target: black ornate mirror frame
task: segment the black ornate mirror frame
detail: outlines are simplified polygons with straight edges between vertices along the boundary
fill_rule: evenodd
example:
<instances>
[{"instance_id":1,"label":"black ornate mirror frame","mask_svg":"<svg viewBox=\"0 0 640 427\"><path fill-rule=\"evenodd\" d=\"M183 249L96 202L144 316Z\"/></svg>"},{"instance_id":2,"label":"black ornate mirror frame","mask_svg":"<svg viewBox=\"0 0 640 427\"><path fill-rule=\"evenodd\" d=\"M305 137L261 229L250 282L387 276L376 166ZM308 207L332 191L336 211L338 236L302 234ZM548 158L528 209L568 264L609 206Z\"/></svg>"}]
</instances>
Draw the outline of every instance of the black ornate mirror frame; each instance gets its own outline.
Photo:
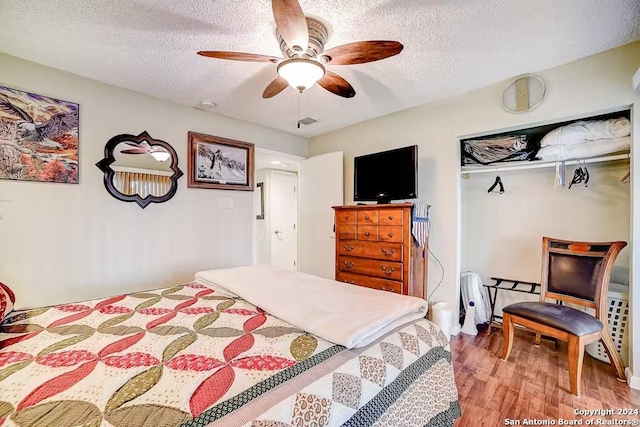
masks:
<instances>
[{"instance_id":1,"label":"black ornate mirror frame","mask_svg":"<svg viewBox=\"0 0 640 427\"><path fill-rule=\"evenodd\" d=\"M95 165L104 172L104 184L108 192L116 199L127 202L135 202L143 209L151 203L162 203L167 201L175 195L178 186L177 180L184 174L178 167L178 157L176 152L170 144L161 140L155 140L145 131L137 136L126 134L118 135L112 138L106 143L104 151L105 157ZM166 195L162 196L148 196L144 198L137 194L133 195L125 195L119 192L115 187L113 183L113 179L115 175L115 171L109 166L116 161L113 152L117 145L125 141L140 144L145 141L151 146L156 145L164 147L171 155L171 169L175 172L170 178L172 183L171 187Z\"/></svg>"}]
</instances>

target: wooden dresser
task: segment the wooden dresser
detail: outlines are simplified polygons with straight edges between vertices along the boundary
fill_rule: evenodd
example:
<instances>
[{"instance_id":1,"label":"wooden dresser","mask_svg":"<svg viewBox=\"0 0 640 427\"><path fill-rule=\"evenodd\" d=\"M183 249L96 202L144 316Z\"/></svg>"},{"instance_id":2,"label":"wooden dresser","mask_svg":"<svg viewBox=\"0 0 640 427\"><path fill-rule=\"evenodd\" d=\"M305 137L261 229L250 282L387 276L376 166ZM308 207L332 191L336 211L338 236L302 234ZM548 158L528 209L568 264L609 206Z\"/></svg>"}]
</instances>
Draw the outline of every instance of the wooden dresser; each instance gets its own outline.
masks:
<instances>
[{"instance_id":1,"label":"wooden dresser","mask_svg":"<svg viewBox=\"0 0 640 427\"><path fill-rule=\"evenodd\" d=\"M418 246L411 234L411 222L413 203L402 204L335 206L336 246L336 265L335 270L336 280L356 285L423 298L426 298L426 281L427 262L422 248Z\"/></svg>"}]
</instances>

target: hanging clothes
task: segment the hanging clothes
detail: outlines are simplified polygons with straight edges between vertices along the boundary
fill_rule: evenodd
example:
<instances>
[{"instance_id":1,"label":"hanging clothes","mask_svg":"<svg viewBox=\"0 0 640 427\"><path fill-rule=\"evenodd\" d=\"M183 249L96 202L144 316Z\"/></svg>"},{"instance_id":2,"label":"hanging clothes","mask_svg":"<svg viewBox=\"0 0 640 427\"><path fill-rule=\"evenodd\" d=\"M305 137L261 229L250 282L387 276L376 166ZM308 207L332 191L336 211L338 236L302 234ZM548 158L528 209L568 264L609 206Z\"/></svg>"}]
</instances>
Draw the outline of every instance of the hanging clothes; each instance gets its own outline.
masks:
<instances>
[{"instance_id":1,"label":"hanging clothes","mask_svg":"<svg viewBox=\"0 0 640 427\"><path fill-rule=\"evenodd\" d=\"M560 188L560 187L564 188L566 184L566 164L564 160L563 161L557 162L556 163L556 173L554 183L554 189Z\"/></svg>"},{"instance_id":2,"label":"hanging clothes","mask_svg":"<svg viewBox=\"0 0 640 427\"><path fill-rule=\"evenodd\" d=\"M420 247L425 248L428 240L430 227L429 216L430 205L426 204L415 204L413 209L412 220L412 234L420 246Z\"/></svg>"}]
</instances>

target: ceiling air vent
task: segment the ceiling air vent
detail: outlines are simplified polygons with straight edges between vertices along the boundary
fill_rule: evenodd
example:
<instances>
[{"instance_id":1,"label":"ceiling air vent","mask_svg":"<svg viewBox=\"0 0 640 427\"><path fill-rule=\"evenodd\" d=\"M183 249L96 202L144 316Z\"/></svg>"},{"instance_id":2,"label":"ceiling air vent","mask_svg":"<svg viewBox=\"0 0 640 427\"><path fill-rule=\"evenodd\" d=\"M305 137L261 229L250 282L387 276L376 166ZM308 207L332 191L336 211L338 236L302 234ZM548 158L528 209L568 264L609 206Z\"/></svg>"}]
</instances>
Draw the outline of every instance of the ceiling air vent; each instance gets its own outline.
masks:
<instances>
[{"instance_id":1,"label":"ceiling air vent","mask_svg":"<svg viewBox=\"0 0 640 427\"><path fill-rule=\"evenodd\" d=\"M313 124L317 122L318 121L310 117L306 117L306 118L299 120L298 123L306 126L309 125Z\"/></svg>"}]
</instances>

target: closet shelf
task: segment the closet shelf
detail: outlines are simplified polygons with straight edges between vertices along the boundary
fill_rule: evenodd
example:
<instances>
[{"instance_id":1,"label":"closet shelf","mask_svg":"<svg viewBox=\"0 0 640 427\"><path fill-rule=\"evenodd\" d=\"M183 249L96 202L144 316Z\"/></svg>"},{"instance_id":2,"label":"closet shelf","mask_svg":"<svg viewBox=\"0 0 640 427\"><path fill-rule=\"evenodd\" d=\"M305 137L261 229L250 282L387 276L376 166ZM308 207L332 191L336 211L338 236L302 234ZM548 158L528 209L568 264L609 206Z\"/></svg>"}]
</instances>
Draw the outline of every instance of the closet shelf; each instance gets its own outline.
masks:
<instances>
[{"instance_id":1,"label":"closet shelf","mask_svg":"<svg viewBox=\"0 0 640 427\"><path fill-rule=\"evenodd\" d=\"M469 174L491 173L512 171L543 168L552 168L556 166L557 161L548 161L538 160L536 161L526 161L505 163L500 166L491 165L489 166L465 166L461 168L462 177L467 179ZM583 159L586 164L623 160L630 159L630 153L624 153L622 154L608 155ZM566 160L565 165L574 165L583 160Z\"/></svg>"}]
</instances>

